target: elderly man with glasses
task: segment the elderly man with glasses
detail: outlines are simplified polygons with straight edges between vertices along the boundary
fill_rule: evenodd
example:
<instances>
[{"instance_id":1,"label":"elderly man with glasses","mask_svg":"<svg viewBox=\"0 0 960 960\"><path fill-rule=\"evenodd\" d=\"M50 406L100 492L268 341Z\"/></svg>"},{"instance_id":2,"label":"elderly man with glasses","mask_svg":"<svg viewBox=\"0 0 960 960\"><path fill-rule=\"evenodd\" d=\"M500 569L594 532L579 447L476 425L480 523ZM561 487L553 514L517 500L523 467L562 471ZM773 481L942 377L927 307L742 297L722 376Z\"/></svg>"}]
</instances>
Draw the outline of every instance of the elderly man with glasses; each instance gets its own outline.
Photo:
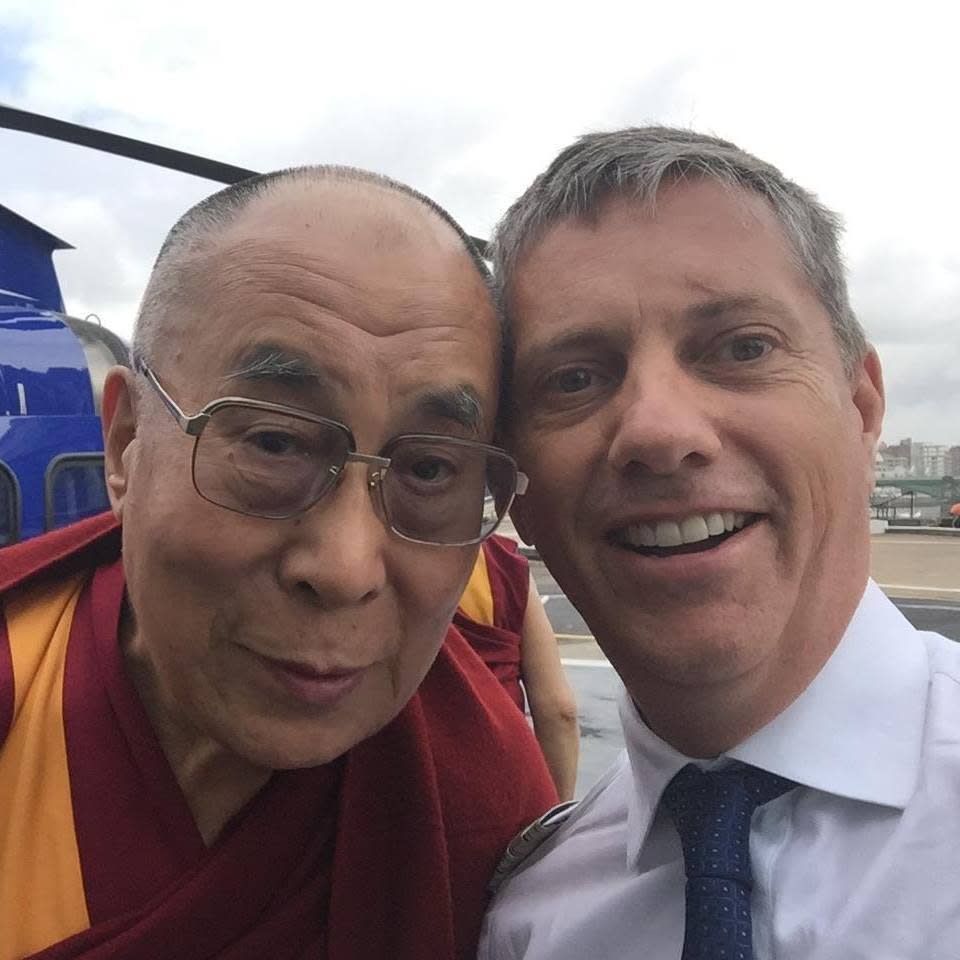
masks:
<instances>
[{"instance_id":1,"label":"elderly man with glasses","mask_svg":"<svg viewBox=\"0 0 960 960\"><path fill-rule=\"evenodd\" d=\"M473 955L488 877L509 837L556 799L552 783L525 720L450 622L480 542L492 532L525 482L511 457L489 443L496 413L500 335L484 265L459 227L429 199L385 178L341 168L305 168L259 177L216 194L184 215L162 247L145 295L134 336L135 370L114 369L106 382L103 407L111 514L4 551L0 576L0 958L214 958L453 958Z\"/></svg>"}]
</instances>

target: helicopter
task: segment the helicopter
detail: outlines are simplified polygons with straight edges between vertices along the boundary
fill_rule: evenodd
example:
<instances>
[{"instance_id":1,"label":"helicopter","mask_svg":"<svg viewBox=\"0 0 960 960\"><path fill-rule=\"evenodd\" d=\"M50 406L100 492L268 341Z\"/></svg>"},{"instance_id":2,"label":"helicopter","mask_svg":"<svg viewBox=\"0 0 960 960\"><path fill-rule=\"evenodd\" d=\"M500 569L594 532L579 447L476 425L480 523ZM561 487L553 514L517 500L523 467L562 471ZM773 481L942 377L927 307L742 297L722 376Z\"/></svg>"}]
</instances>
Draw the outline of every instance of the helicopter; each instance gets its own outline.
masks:
<instances>
[{"instance_id":1,"label":"helicopter","mask_svg":"<svg viewBox=\"0 0 960 960\"><path fill-rule=\"evenodd\" d=\"M116 364L130 365L129 349L123 340L90 318L74 318L66 310L53 261L54 252L72 249L70 244L0 204L0 548L101 512L109 507L104 475L100 404L106 372ZM0 104L0 128L62 141L227 185L258 175L258 171ZM488 254L485 240L470 238L483 257Z\"/></svg>"}]
</instances>

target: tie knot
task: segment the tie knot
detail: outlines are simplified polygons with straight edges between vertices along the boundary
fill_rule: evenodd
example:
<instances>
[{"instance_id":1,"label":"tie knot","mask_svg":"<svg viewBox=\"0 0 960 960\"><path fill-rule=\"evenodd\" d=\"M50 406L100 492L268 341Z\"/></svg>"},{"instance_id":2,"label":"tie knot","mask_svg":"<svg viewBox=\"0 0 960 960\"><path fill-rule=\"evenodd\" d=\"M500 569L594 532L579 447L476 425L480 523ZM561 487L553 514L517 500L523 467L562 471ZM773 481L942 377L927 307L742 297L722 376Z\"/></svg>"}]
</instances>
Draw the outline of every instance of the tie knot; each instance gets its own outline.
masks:
<instances>
[{"instance_id":1,"label":"tie knot","mask_svg":"<svg viewBox=\"0 0 960 960\"><path fill-rule=\"evenodd\" d=\"M750 819L756 808L776 798L796 785L790 780L748 765L738 764L719 771L703 771L693 764L688 764L679 771L665 789L661 802L673 820L682 842L687 879L710 877L734 880L750 887L752 883L749 856Z\"/></svg>"}]
</instances>

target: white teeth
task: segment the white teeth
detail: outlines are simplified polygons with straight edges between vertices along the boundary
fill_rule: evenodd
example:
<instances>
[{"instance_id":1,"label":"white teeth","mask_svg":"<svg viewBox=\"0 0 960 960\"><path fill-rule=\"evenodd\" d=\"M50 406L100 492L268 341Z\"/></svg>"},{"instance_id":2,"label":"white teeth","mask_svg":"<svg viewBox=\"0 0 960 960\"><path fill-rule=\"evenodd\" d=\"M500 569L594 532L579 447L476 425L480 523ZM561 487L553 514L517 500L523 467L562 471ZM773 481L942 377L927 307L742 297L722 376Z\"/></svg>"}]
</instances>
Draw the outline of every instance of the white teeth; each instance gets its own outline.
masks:
<instances>
[{"instance_id":1,"label":"white teeth","mask_svg":"<svg viewBox=\"0 0 960 960\"><path fill-rule=\"evenodd\" d=\"M706 520L701 515L695 515L684 518L679 525L681 534L684 543L690 544L706 540L710 535Z\"/></svg>"},{"instance_id":2,"label":"white teeth","mask_svg":"<svg viewBox=\"0 0 960 960\"><path fill-rule=\"evenodd\" d=\"M720 513L712 513L705 516L705 520L709 535L713 536L721 534L725 532L724 516Z\"/></svg>"},{"instance_id":3,"label":"white teeth","mask_svg":"<svg viewBox=\"0 0 960 960\"><path fill-rule=\"evenodd\" d=\"M656 525L656 545L659 547L671 547L680 545L684 542L678 523L671 521L658 521Z\"/></svg>"},{"instance_id":4,"label":"white teeth","mask_svg":"<svg viewBox=\"0 0 960 960\"><path fill-rule=\"evenodd\" d=\"M654 529L648 525L644 524L636 524L626 528L624 532L624 538L626 542L635 547L649 547L656 546L656 535Z\"/></svg>"},{"instance_id":5,"label":"white teeth","mask_svg":"<svg viewBox=\"0 0 960 960\"><path fill-rule=\"evenodd\" d=\"M638 532L639 528L636 526L629 526L624 529L622 537L622 541L631 546L640 546Z\"/></svg>"},{"instance_id":6,"label":"white teeth","mask_svg":"<svg viewBox=\"0 0 960 960\"><path fill-rule=\"evenodd\" d=\"M650 523L637 523L623 528L622 542L634 547L672 547L701 542L711 537L743 528L750 514L731 511L719 511L703 515L692 514L679 521L667 520Z\"/></svg>"},{"instance_id":7,"label":"white teeth","mask_svg":"<svg viewBox=\"0 0 960 960\"><path fill-rule=\"evenodd\" d=\"M642 523L639 527L640 539L640 545L646 547L657 546L657 538L656 531L652 527Z\"/></svg>"}]
</instances>

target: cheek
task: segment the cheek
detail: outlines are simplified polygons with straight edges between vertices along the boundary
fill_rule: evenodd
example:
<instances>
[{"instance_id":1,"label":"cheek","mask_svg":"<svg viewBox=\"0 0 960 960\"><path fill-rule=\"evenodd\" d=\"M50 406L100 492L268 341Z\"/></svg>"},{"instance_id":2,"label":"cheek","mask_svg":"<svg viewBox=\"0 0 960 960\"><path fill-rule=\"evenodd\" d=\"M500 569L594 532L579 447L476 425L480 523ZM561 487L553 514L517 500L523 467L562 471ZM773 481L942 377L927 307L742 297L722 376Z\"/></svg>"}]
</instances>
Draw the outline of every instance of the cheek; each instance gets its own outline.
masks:
<instances>
[{"instance_id":1,"label":"cheek","mask_svg":"<svg viewBox=\"0 0 960 960\"><path fill-rule=\"evenodd\" d=\"M436 625L431 631L423 630L415 634L408 634L403 640L394 657L386 666L389 691L382 699L385 705L389 703L399 706L406 702L416 691L431 667L443 642L446 632L448 620Z\"/></svg>"},{"instance_id":2,"label":"cheek","mask_svg":"<svg viewBox=\"0 0 960 960\"><path fill-rule=\"evenodd\" d=\"M148 544L154 561L167 568L166 572L186 580L186 572L202 581L235 575L239 568L249 566L251 558L258 556L263 545L259 542L268 531L262 524L209 503L195 489L192 477L192 444L177 442L183 438L154 437L147 434L137 454L128 509L130 522L140 531L141 544Z\"/></svg>"},{"instance_id":3,"label":"cheek","mask_svg":"<svg viewBox=\"0 0 960 960\"><path fill-rule=\"evenodd\" d=\"M402 570L390 571L391 587L396 593L401 624L400 645L394 658L408 668L417 669L417 664L431 661L445 634L474 564L476 553L473 548L424 547L422 551L418 550L406 560Z\"/></svg>"},{"instance_id":4,"label":"cheek","mask_svg":"<svg viewBox=\"0 0 960 960\"><path fill-rule=\"evenodd\" d=\"M138 553L146 553L151 563L166 569L162 571L176 576L178 571L211 571L234 555L230 548L231 539L225 530L224 512L202 499L193 486L190 455L176 444L145 441L137 454L125 509L124 526L135 529L138 542Z\"/></svg>"},{"instance_id":5,"label":"cheek","mask_svg":"<svg viewBox=\"0 0 960 960\"><path fill-rule=\"evenodd\" d=\"M258 613L252 597L266 598L265 588L272 580L264 575L271 553L270 544L260 542L259 531L243 519L206 503L190 489L175 497L168 488L166 496L151 499L139 509L128 513L124 525L124 539L132 545L125 550L128 588L134 609L151 637L170 637L171 648L188 636L191 642L177 652L178 662L199 662L215 650L219 634L229 634L224 623L257 623Z\"/></svg>"},{"instance_id":6,"label":"cheek","mask_svg":"<svg viewBox=\"0 0 960 960\"><path fill-rule=\"evenodd\" d=\"M812 473L817 493L825 502L817 505L832 509L831 502L855 485L859 489L864 473L864 453L860 434L849 410L838 404L821 410L821 417L807 421L804 432L800 436L795 460L806 464L806 472Z\"/></svg>"},{"instance_id":7,"label":"cheek","mask_svg":"<svg viewBox=\"0 0 960 960\"><path fill-rule=\"evenodd\" d=\"M529 492L521 499L532 517L545 519L548 524L554 524L565 515L572 513L574 508L588 493L591 484L598 474L598 455L602 459L602 451L596 440L582 431L569 430L540 435L517 447L524 452L517 458L530 479Z\"/></svg>"},{"instance_id":8,"label":"cheek","mask_svg":"<svg viewBox=\"0 0 960 960\"><path fill-rule=\"evenodd\" d=\"M202 508L191 511L179 510L166 517L161 515L151 520L148 560L156 577L164 582L166 595L184 595L192 597L192 604L204 607L221 605L225 599L231 603L244 596L245 587L257 565L258 550L255 537L238 537L236 531L232 529L228 515L226 523L219 517L212 517Z\"/></svg>"},{"instance_id":9,"label":"cheek","mask_svg":"<svg viewBox=\"0 0 960 960\"><path fill-rule=\"evenodd\" d=\"M223 591L219 586L220 572L200 552L191 549L191 545L173 532L162 542L155 541L147 548L141 547L135 552L127 555L136 557L135 563L127 563L127 588L136 617L144 632L150 639L157 656L176 665L178 674L186 664L197 664L208 656L213 645L218 618L222 617ZM158 642L163 645L164 655L155 647Z\"/></svg>"}]
</instances>

